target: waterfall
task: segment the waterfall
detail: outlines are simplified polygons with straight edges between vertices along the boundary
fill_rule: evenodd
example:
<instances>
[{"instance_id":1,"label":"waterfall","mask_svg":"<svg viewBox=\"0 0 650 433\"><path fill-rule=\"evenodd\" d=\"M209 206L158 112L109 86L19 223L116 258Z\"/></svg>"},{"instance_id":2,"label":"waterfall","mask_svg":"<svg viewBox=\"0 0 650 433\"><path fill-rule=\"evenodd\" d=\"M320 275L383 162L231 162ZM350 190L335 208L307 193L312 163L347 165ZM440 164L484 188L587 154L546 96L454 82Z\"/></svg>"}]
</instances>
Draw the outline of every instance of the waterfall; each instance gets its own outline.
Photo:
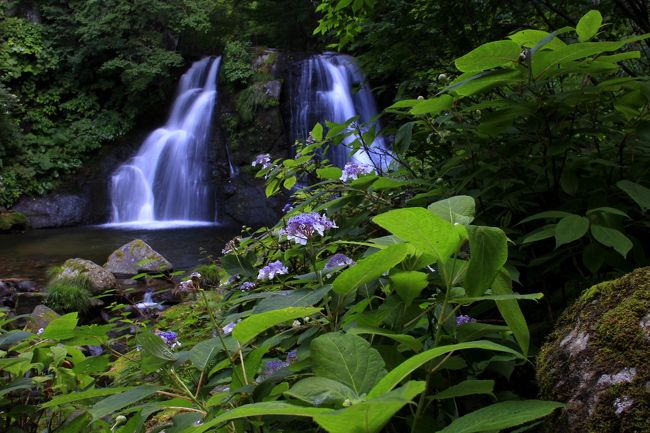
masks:
<instances>
[{"instance_id":1,"label":"waterfall","mask_svg":"<svg viewBox=\"0 0 650 433\"><path fill-rule=\"evenodd\" d=\"M217 77L221 57L203 59L194 63L181 78L169 118L164 126L152 132L145 140L135 156L121 166L113 173L111 181L112 223L144 223L164 221L214 221L213 194L209 178L208 150L211 133L212 114L217 98Z\"/></svg>"},{"instance_id":2,"label":"waterfall","mask_svg":"<svg viewBox=\"0 0 650 433\"><path fill-rule=\"evenodd\" d=\"M325 121L342 123L357 115L359 123L369 122L378 114L373 96L365 81L365 75L350 56L330 53L312 56L300 62L298 76L292 88L291 105L291 140L304 140L318 121L325 127ZM371 164L378 168L385 168L391 159L387 154L383 137L377 136L373 143L368 143L368 153L362 149L352 155L352 159L362 163ZM349 159L350 148L346 147L356 138L350 136L343 141L345 145L330 149L327 155L328 159L335 165L342 167ZM379 130L377 123L369 125Z\"/></svg>"}]
</instances>

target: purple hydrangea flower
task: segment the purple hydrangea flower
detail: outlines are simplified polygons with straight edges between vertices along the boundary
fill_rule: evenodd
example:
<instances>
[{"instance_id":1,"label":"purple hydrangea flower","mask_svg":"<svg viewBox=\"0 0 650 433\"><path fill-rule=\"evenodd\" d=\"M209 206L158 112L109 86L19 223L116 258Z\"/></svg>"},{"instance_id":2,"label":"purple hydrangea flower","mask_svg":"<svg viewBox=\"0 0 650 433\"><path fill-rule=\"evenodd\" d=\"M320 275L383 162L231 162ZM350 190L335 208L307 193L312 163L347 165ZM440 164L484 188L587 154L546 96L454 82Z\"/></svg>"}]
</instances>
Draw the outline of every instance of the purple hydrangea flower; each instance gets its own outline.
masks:
<instances>
[{"instance_id":1,"label":"purple hydrangea flower","mask_svg":"<svg viewBox=\"0 0 650 433\"><path fill-rule=\"evenodd\" d=\"M286 203L282 209L283 214L284 213L287 213L294 209L292 203L288 202L290 203Z\"/></svg>"},{"instance_id":2,"label":"purple hydrangea flower","mask_svg":"<svg viewBox=\"0 0 650 433\"><path fill-rule=\"evenodd\" d=\"M345 255L341 253L337 253L332 256L325 265L324 269L328 269L347 265L351 265L355 264L355 261Z\"/></svg>"},{"instance_id":3,"label":"purple hydrangea flower","mask_svg":"<svg viewBox=\"0 0 650 433\"><path fill-rule=\"evenodd\" d=\"M165 343L167 345L173 348L177 347L181 345L179 341L177 339L177 333L173 331L154 331L155 335L159 336Z\"/></svg>"},{"instance_id":4,"label":"purple hydrangea flower","mask_svg":"<svg viewBox=\"0 0 650 433\"><path fill-rule=\"evenodd\" d=\"M357 179L361 175L375 173L375 169L370 165L361 163L354 162L350 162L345 164L340 180L346 182Z\"/></svg>"},{"instance_id":5,"label":"purple hydrangea flower","mask_svg":"<svg viewBox=\"0 0 650 433\"><path fill-rule=\"evenodd\" d=\"M475 323L476 319L466 315L460 315L456 317L456 324L457 326L461 326L470 323Z\"/></svg>"},{"instance_id":6,"label":"purple hydrangea flower","mask_svg":"<svg viewBox=\"0 0 650 433\"><path fill-rule=\"evenodd\" d=\"M277 275L288 274L288 269L281 261L277 260L277 261L269 263L268 265L260 269L257 279L260 280L266 279L271 280Z\"/></svg>"},{"instance_id":7,"label":"purple hydrangea flower","mask_svg":"<svg viewBox=\"0 0 650 433\"><path fill-rule=\"evenodd\" d=\"M248 282L248 281L241 284L240 289L242 291L247 291L255 288L256 286L256 284L252 282Z\"/></svg>"},{"instance_id":8,"label":"purple hydrangea flower","mask_svg":"<svg viewBox=\"0 0 650 433\"><path fill-rule=\"evenodd\" d=\"M297 352L296 350L292 350L288 352L286 358L286 362L289 364L291 364L297 361Z\"/></svg>"},{"instance_id":9,"label":"purple hydrangea flower","mask_svg":"<svg viewBox=\"0 0 650 433\"><path fill-rule=\"evenodd\" d=\"M260 165L262 169L266 169L272 166L270 156L269 154L258 154L256 158L251 164L254 168L258 165Z\"/></svg>"},{"instance_id":10,"label":"purple hydrangea flower","mask_svg":"<svg viewBox=\"0 0 650 433\"><path fill-rule=\"evenodd\" d=\"M230 276L226 282L226 284L231 284L233 283L240 278L240 276L239 274L235 274L235 275Z\"/></svg>"},{"instance_id":11,"label":"purple hydrangea flower","mask_svg":"<svg viewBox=\"0 0 650 433\"><path fill-rule=\"evenodd\" d=\"M273 360L265 363L262 374L256 379L256 383L260 383L268 378L283 368L290 366L289 362L278 360Z\"/></svg>"},{"instance_id":12,"label":"purple hydrangea flower","mask_svg":"<svg viewBox=\"0 0 650 433\"><path fill-rule=\"evenodd\" d=\"M292 217L288 220L286 228L279 231L280 235L286 235L288 240L293 240L299 244L305 245L309 239L317 233L322 236L326 230L333 228L337 228L336 224L325 216L314 212L309 213L303 213Z\"/></svg>"},{"instance_id":13,"label":"purple hydrangea flower","mask_svg":"<svg viewBox=\"0 0 650 433\"><path fill-rule=\"evenodd\" d=\"M222 328L223 334L226 335L230 335L237 324L238 323L242 320L241 319L236 322L231 322Z\"/></svg>"}]
</instances>

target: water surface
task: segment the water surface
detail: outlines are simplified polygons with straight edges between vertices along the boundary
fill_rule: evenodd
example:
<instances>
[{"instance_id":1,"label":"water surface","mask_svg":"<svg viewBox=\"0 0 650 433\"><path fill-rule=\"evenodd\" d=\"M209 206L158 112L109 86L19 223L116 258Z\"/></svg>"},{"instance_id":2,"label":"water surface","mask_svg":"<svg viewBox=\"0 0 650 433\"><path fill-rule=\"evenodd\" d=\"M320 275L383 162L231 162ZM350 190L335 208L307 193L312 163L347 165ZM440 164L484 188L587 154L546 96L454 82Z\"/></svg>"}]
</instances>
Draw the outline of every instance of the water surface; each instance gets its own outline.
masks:
<instances>
[{"instance_id":1,"label":"water surface","mask_svg":"<svg viewBox=\"0 0 650 433\"><path fill-rule=\"evenodd\" d=\"M28 278L43 283L47 278L47 269L63 263L67 258L84 258L103 265L114 250L134 239L142 239L170 261L176 269L190 269L200 262L206 262L210 256L218 257L225 243L239 233L239 227L200 223L172 224L168 221L167 224L148 225L144 224L92 226L34 230L25 232L0 235L0 278Z\"/></svg>"}]
</instances>

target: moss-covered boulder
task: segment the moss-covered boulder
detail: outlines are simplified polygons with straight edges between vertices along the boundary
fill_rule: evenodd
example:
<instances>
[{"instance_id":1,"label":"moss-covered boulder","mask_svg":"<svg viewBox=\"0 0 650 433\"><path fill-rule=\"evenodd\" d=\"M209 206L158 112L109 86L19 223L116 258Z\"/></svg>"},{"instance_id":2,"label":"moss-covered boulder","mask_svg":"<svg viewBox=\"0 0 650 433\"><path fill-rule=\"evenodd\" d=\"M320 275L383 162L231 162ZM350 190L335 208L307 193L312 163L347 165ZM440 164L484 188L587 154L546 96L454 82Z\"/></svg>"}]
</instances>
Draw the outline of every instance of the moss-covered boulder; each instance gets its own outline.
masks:
<instances>
[{"instance_id":1,"label":"moss-covered boulder","mask_svg":"<svg viewBox=\"0 0 650 433\"><path fill-rule=\"evenodd\" d=\"M95 294L103 293L109 290L113 290L118 288L118 284L117 280L113 274L99 265L89 260L79 258L67 259L61 267L53 274L53 279L59 278L64 279L74 279L80 276L84 276L88 281L90 291Z\"/></svg>"},{"instance_id":2,"label":"moss-covered boulder","mask_svg":"<svg viewBox=\"0 0 650 433\"><path fill-rule=\"evenodd\" d=\"M145 242L139 239L136 239L122 246L110 255L104 267L105 269L119 277L126 277L135 275L142 272L156 273L165 271L172 270L173 266L169 261Z\"/></svg>"},{"instance_id":3,"label":"moss-covered boulder","mask_svg":"<svg viewBox=\"0 0 650 433\"><path fill-rule=\"evenodd\" d=\"M542 349L537 363L538 379L542 398L559 401L567 403L567 409L547 419L545 432L590 433L633 433L650 432L650 267L638 269L619 279L598 284L584 293L578 301L561 316L555 329Z\"/></svg>"},{"instance_id":4,"label":"moss-covered boulder","mask_svg":"<svg viewBox=\"0 0 650 433\"><path fill-rule=\"evenodd\" d=\"M19 230L23 230L27 229L29 225L27 217L23 214L19 212L9 211L0 212L0 232L5 232Z\"/></svg>"}]
</instances>

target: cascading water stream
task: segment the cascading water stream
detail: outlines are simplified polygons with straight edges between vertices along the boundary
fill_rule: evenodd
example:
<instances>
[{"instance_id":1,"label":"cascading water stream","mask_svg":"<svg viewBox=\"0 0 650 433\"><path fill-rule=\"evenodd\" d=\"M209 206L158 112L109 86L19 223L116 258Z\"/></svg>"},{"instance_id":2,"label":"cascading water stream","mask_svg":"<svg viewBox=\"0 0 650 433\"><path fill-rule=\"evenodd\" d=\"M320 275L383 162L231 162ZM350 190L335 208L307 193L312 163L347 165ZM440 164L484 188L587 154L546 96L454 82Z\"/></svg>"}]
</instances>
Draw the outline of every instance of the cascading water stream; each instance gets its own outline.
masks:
<instances>
[{"instance_id":1,"label":"cascading water stream","mask_svg":"<svg viewBox=\"0 0 650 433\"><path fill-rule=\"evenodd\" d=\"M203 59L194 63L181 79L171 113L165 126L154 131L144 141L137 154L113 173L111 183L112 223L145 223L165 221L214 221L213 194L209 177L208 150L211 133L212 113L217 100L217 76L220 64L220 57Z\"/></svg>"},{"instance_id":2,"label":"cascading water stream","mask_svg":"<svg viewBox=\"0 0 650 433\"><path fill-rule=\"evenodd\" d=\"M318 121L325 127L325 121L342 123L355 116L359 116L359 123L369 122L378 114L373 96L365 81L365 76L351 56L336 54L313 55L300 63L300 71L297 81L292 90L291 129L292 140L305 140L313 127ZM361 149L351 156L353 160L385 169L390 161L383 137L377 136L373 143L368 143L368 151ZM328 159L334 164L341 167L349 160L350 147L339 146L328 151ZM355 139L351 136L343 142L348 145ZM378 125L374 125L378 130Z\"/></svg>"}]
</instances>

